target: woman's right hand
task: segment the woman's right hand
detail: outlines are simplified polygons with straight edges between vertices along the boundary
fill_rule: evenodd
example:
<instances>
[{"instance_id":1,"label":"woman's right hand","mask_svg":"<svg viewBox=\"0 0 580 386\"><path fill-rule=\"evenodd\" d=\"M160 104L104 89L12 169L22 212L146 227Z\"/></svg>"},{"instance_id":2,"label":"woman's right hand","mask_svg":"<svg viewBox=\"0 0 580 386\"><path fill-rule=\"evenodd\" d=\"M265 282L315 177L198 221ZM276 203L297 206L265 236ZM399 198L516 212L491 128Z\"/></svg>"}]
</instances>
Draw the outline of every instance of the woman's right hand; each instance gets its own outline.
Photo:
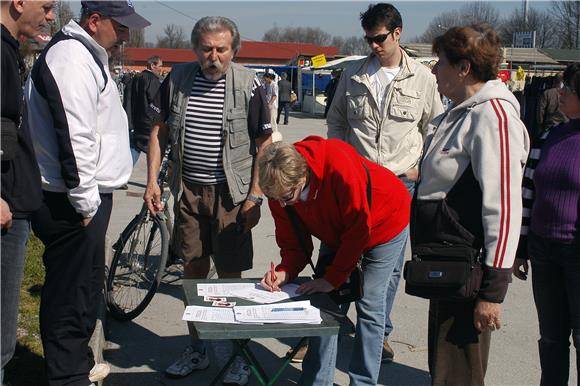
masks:
<instances>
[{"instance_id":1,"label":"woman's right hand","mask_svg":"<svg viewBox=\"0 0 580 386\"><path fill-rule=\"evenodd\" d=\"M288 280L287 272L283 271L276 271L274 280L272 280L272 276L271 271L267 271L259 284L265 289L271 291L280 291L280 286L286 284Z\"/></svg>"}]
</instances>

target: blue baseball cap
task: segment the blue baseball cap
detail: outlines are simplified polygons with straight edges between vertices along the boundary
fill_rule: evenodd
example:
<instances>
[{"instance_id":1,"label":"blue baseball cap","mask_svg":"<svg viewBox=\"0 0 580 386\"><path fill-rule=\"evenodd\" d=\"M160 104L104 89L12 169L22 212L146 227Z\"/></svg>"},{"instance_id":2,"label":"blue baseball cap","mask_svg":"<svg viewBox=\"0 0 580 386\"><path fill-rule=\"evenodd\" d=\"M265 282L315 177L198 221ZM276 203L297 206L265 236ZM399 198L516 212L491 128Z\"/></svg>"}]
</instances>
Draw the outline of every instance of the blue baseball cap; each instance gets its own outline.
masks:
<instances>
[{"instance_id":1,"label":"blue baseball cap","mask_svg":"<svg viewBox=\"0 0 580 386\"><path fill-rule=\"evenodd\" d=\"M109 17L121 24L129 28L138 29L144 28L151 25L150 22L135 12L135 10L131 0L119 1L112 1L106 0L104 1L81 1L82 9L82 14L91 14L96 13L102 16Z\"/></svg>"}]
</instances>

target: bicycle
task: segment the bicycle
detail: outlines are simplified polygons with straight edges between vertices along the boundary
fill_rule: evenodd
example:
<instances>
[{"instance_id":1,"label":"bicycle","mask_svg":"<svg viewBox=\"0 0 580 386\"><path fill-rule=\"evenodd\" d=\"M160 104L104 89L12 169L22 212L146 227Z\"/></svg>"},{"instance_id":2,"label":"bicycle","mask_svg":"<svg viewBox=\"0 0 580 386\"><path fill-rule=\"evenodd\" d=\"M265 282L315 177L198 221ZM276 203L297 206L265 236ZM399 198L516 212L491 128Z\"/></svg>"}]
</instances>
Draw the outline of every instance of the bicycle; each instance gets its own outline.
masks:
<instances>
[{"instance_id":1,"label":"bicycle","mask_svg":"<svg viewBox=\"0 0 580 386\"><path fill-rule=\"evenodd\" d=\"M166 273L166 266L176 263L174 261L168 262L170 238L172 231L170 211L167 206L170 194L167 181L169 165L167 151L164 156L157 182L162 190L161 201L164 209L152 216L145 203L139 212L124 229L113 247L115 251L107 277L106 286L106 301L110 314L116 319L122 321L129 321L141 314L151 301L157 290L161 280Z\"/></svg>"}]
</instances>

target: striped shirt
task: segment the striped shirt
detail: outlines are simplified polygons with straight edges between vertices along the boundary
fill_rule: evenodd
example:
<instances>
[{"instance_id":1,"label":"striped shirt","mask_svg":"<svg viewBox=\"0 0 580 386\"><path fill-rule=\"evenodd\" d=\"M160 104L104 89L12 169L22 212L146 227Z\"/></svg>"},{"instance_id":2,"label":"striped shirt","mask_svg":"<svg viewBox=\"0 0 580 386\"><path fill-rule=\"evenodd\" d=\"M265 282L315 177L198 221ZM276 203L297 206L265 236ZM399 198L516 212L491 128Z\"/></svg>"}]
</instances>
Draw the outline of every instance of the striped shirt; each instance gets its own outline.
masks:
<instances>
[{"instance_id":1,"label":"striped shirt","mask_svg":"<svg viewBox=\"0 0 580 386\"><path fill-rule=\"evenodd\" d=\"M227 181L224 171L222 158L224 145L223 122L226 85L225 78L218 81L205 80L200 70L196 77L187 102L183 139L184 143L183 149L182 178L188 182L205 185L217 184ZM255 76L247 108L248 137L252 140L271 134L270 112L265 101L265 92L259 81ZM166 122L169 116L172 95L170 94L171 72L165 79L149 108L158 122Z\"/></svg>"},{"instance_id":2,"label":"striped shirt","mask_svg":"<svg viewBox=\"0 0 580 386\"><path fill-rule=\"evenodd\" d=\"M224 101L225 95L225 77L217 81L207 80L198 73L193 86L188 101L185 122L183 164L182 176L185 181L205 185L211 185L221 183L226 180L222 162L223 133L222 135Z\"/></svg>"}]
</instances>

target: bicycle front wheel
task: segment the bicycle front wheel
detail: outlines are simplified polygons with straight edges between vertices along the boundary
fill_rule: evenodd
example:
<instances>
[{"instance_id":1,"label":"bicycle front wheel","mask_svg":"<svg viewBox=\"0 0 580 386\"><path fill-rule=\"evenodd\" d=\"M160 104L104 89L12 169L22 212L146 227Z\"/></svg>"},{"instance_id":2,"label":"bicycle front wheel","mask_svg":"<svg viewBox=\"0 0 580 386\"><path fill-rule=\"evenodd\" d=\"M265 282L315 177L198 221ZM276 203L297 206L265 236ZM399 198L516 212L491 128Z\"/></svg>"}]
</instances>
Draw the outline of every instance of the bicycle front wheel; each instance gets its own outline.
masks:
<instances>
[{"instance_id":1,"label":"bicycle front wheel","mask_svg":"<svg viewBox=\"0 0 580 386\"><path fill-rule=\"evenodd\" d=\"M106 298L109 311L114 318L123 321L131 320L140 314L149 304L157 289L164 272L168 254L169 236L165 222L157 217L146 214L142 216L137 216L127 227L116 244L116 249L107 279L107 291Z\"/></svg>"}]
</instances>

